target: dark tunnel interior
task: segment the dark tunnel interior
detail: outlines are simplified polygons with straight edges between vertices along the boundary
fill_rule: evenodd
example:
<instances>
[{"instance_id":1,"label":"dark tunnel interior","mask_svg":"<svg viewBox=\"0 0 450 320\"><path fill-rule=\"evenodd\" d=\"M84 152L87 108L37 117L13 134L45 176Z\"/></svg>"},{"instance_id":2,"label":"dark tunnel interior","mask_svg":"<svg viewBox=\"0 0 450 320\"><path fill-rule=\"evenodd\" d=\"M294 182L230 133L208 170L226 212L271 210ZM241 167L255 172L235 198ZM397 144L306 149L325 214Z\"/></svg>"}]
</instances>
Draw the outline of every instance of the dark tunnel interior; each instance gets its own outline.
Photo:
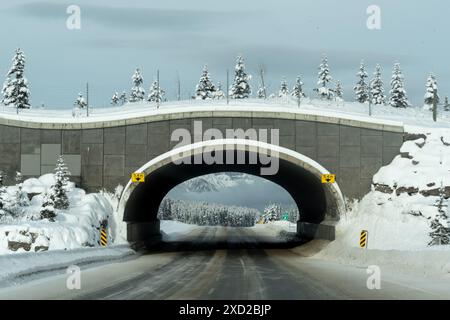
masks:
<instances>
[{"instance_id":1,"label":"dark tunnel interior","mask_svg":"<svg viewBox=\"0 0 450 320\"><path fill-rule=\"evenodd\" d=\"M283 159L279 159L279 171L274 175L261 175L260 169L265 166L260 163L250 165L248 160L243 164L194 164L192 156L190 164L175 164L172 162L157 169L145 177L145 182L138 184L131 193L125 206L124 217L123 221L136 223L143 222L148 222L157 220L157 215L160 204L169 191L179 184L196 177L208 174L223 172L239 172L262 177L279 185L285 189L293 198L298 208L302 214L300 218L302 222L319 223L324 220L327 210L327 200L324 188L319 178L315 176L310 172L299 166ZM250 152L246 152L246 160L250 156Z\"/></svg>"}]
</instances>

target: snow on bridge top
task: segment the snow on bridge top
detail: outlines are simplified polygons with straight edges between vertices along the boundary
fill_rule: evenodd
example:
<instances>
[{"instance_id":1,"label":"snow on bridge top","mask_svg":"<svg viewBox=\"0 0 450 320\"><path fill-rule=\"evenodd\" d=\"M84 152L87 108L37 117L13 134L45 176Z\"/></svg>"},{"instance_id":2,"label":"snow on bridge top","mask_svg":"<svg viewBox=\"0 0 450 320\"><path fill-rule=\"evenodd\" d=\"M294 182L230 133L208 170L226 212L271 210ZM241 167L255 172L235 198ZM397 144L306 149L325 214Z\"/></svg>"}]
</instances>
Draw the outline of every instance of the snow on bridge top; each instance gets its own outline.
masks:
<instances>
[{"instance_id":1,"label":"snow on bridge top","mask_svg":"<svg viewBox=\"0 0 450 320\"><path fill-rule=\"evenodd\" d=\"M73 117L71 110L55 110L39 109L21 110L17 115L15 109L0 106L0 124L11 126L41 129L85 129L102 128L178 119L191 118L226 117L235 118L268 118L310 121L339 124L356 127L394 132L404 132L403 122L383 118L377 115L370 117L366 114L341 107L337 109L332 107L322 106L320 101L310 104L303 105L299 108L296 103L288 102L273 102L249 99L248 101L231 101L228 106L225 101L185 101L169 102L162 105L158 110L154 105L147 103L134 103L119 107L99 108L91 109L89 116Z\"/></svg>"}]
</instances>

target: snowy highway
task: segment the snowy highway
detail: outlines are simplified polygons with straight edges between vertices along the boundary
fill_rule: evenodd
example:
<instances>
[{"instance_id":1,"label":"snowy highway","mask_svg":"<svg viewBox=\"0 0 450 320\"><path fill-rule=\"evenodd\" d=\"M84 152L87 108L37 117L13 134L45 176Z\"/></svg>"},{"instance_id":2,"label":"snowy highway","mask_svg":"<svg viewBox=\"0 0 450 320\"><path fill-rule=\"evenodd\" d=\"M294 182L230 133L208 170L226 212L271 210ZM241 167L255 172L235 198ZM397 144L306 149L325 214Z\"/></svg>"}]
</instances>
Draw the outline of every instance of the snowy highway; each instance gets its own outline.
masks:
<instances>
[{"instance_id":1,"label":"snowy highway","mask_svg":"<svg viewBox=\"0 0 450 320\"><path fill-rule=\"evenodd\" d=\"M320 260L302 256L298 251L290 249L287 244L265 232L259 232L257 228L199 227L193 229L184 236L156 251L144 253L133 259L90 268L82 268L80 290L67 290L66 285L67 275L60 272L47 277L0 290L0 299L290 299L450 299L449 279L423 279L403 274L381 271L381 289L368 290L366 283L369 276L366 271L366 267L347 266L328 261Z\"/></svg>"}]
</instances>

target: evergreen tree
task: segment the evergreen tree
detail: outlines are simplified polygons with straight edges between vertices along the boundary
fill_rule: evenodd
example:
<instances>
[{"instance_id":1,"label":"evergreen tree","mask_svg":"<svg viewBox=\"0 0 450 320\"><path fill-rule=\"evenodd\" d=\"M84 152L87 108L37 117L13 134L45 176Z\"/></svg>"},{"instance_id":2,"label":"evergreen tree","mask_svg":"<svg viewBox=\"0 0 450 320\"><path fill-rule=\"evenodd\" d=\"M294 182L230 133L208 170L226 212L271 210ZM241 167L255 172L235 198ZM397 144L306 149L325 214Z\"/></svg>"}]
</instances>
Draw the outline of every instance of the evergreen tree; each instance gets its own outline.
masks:
<instances>
[{"instance_id":1,"label":"evergreen tree","mask_svg":"<svg viewBox=\"0 0 450 320\"><path fill-rule=\"evenodd\" d=\"M432 111L434 100L434 90L438 90L437 82L434 76L435 75L430 74L427 80L426 87L426 92L424 96L424 105L423 109ZM439 103L439 96L437 96L437 103Z\"/></svg>"},{"instance_id":2,"label":"evergreen tree","mask_svg":"<svg viewBox=\"0 0 450 320\"><path fill-rule=\"evenodd\" d=\"M444 208L445 192L444 188L441 183L440 194L440 198L437 204L439 214L431 222L430 226L432 230L429 234L432 240L428 243L429 246L442 245L450 245L450 228L449 224L448 217Z\"/></svg>"},{"instance_id":3,"label":"evergreen tree","mask_svg":"<svg viewBox=\"0 0 450 320\"><path fill-rule=\"evenodd\" d=\"M202 100L211 99L213 98L214 92L217 90L210 79L209 71L208 70L207 65L205 65L203 69L202 74L196 87L196 99Z\"/></svg>"},{"instance_id":4,"label":"evergreen tree","mask_svg":"<svg viewBox=\"0 0 450 320\"><path fill-rule=\"evenodd\" d=\"M118 92L115 92L112 97L111 100L111 105L113 106L117 106L119 104L120 100Z\"/></svg>"},{"instance_id":5,"label":"evergreen tree","mask_svg":"<svg viewBox=\"0 0 450 320\"><path fill-rule=\"evenodd\" d=\"M377 64L374 73L374 77L371 82L371 86L372 104L377 105L384 105L386 102L386 98L384 90L384 85L382 79L381 70L381 66Z\"/></svg>"},{"instance_id":6,"label":"evergreen tree","mask_svg":"<svg viewBox=\"0 0 450 320\"><path fill-rule=\"evenodd\" d=\"M128 100L127 97L127 95L125 91L123 91L119 98L122 105L126 104Z\"/></svg>"},{"instance_id":7,"label":"evergreen tree","mask_svg":"<svg viewBox=\"0 0 450 320\"><path fill-rule=\"evenodd\" d=\"M343 98L343 89L340 81L339 80L336 82L336 86L334 91L336 96L336 98L338 98L342 100Z\"/></svg>"},{"instance_id":8,"label":"evergreen tree","mask_svg":"<svg viewBox=\"0 0 450 320\"><path fill-rule=\"evenodd\" d=\"M444 111L450 111L450 106L448 97L446 96L444 100Z\"/></svg>"},{"instance_id":9,"label":"evergreen tree","mask_svg":"<svg viewBox=\"0 0 450 320\"><path fill-rule=\"evenodd\" d=\"M262 218L264 222L265 223L273 221L281 220L281 208L279 205L273 204L269 204L271 205L266 206L264 210L263 216Z\"/></svg>"},{"instance_id":10,"label":"evergreen tree","mask_svg":"<svg viewBox=\"0 0 450 320\"><path fill-rule=\"evenodd\" d=\"M389 103L392 107L401 108L405 108L409 106L409 102L407 98L406 91L404 87L404 78L399 63L395 63L391 82L391 86Z\"/></svg>"},{"instance_id":11,"label":"evergreen tree","mask_svg":"<svg viewBox=\"0 0 450 320\"><path fill-rule=\"evenodd\" d=\"M23 189L23 183L22 185L23 177L21 173L22 172L16 172L15 180L17 188L16 197L15 201L17 206L20 207L30 206L30 203L27 192L26 193Z\"/></svg>"},{"instance_id":12,"label":"evergreen tree","mask_svg":"<svg viewBox=\"0 0 450 320\"><path fill-rule=\"evenodd\" d=\"M22 172L17 171L15 176L15 180L16 184L18 184L22 183L23 179L23 177L21 173Z\"/></svg>"},{"instance_id":13,"label":"evergreen tree","mask_svg":"<svg viewBox=\"0 0 450 320\"><path fill-rule=\"evenodd\" d=\"M333 90L332 90L327 87L328 85L332 80L332 78L330 74L330 70L328 64L328 60L326 56L323 56L322 61L319 67L317 86L318 87L314 89L318 94L319 98L324 99L328 99L328 100L332 99L333 95Z\"/></svg>"},{"instance_id":14,"label":"evergreen tree","mask_svg":"<svg viewBox=\"0 0 450 320\"><path fill-rule=\"evenodd\" d=\"M8 195L6 189L7 188L3 185L0 185L0 208L2 211L6 211L7 203L8 199Z\"/></svg>"},{"instance_id":15,"label":"evergreen tree","mask_svg":"<svg viewBox=\"0 0 450 320\"><path fill-rule=\"evenodd\" d=\"M361 61L361 62L358 74L357 72L358 81L355 87L354 88L356 100L357 101L361 103L365 103L367 102L369 98L368 87L366 80L368 78L368 74L365 70L365 66L363 61Z\"/></svg>"},{"instance_id":16,"label":"evergreen tree","mask_svg":"<svg viewBox=\"0 0 450 320\"><path fill-rule=\"evenodd\" d=\"M0 170L0 186L4 186L6 178L6 175L4 171Z\"/></svg>"},{"instance_id":17,"label":"evergreen tree","mask_svg":"<svg viewBox=\"0 0 450 320\"><path fill-rule=\"evenodd\" d=\"M145 95L145 91L143 87L143 79L139 69L140 68L136 69L132 77L133 86L131 90L129 101L132 102L139 102L144 100Z\"/></svg>"},{"instance_id":18,"label":"evergreen tree","mask_svg":"<svg viewBox=\"0 0 450 320\"><path fill-rule=\"evenodd\" d=\"M41 219L47 219L54 223L56 215L56 214L53 194L45 193L43 203L41 207L40 213Z\"/></svg>"},{"instance_id":19,"label":"evergreen tree","mask_svg":"<svg viewBox=\"0 0 450 320\"><path fill-rule=\"evenodd\" d=\"M299 99L306 97L305 93L303 91L303 83L300 76L297 76L295 85L294 86L291 94L294 98Z\"/></svg>"},{"instance_id":20,"label":"evergreen tree","mask_svg":"<svg viewBox=\"0 0 450 320\"><path fill-rule=\"evenodd\" d=\"M267 95L266 88L261 84L260 83L257 93L257 95L259 99L265 99Z\"/></svg>"},{"instance_id":21,"label":"evergreen tree","mask_svg":"<svg viewBox=\"0 0 450 320\"><path fill-rule=\"evenodd\" d=\"M149 94L147 98L147 101L152 102L156 102L160 103L160 102L164 101L165 91L161 89L161 88L157 80L153 81L152 85L149 91Z\"/></svg>"},{"instance_id":22,"label":"evergreen tree","mask_svg":"<svg viewBox=\"0 0 450 320\"><path fill-rule=\"evenodd\" d=\"M278 96L281 97L285 97L289 95L289 91L287 83L285 79L284 78L281 82L280 87L280 91L279 89Z\"/></svg>"},{"instance_id":23,"label":"evergreen tree","mask_svg":"<svg viewBox=\"0 0 450 320\"><path fill-rule=\"evenodd\" d=\"M222 86L220 82L218 82L216 90L213 94L213 98L219 100L223 99L225 98L225 94L222 89Z\"/></svg>"},{"instance_id":24,"label":"evergreen tree","mask_svg":"<svg viewBox=\"0 0 450 320\"><path fill-rule=\"evenodd\" d=\"M229 94L232 99L241 99L248 98L251 94L251 88L249 83L251 76L246 73L245 68L244 59L239 55L235 68L235 75L233 84L229 90Z\"/></svg>"},{"instance_id":25,"label":"evergreen tree","mask_svg":"<svg viewBox=\"0 0 450 320\"><path fill-rule=\"evenodd\" d=\"M66 165L62 156L59 156L56 164L54 178L55 176L55 184L51 186L49 196L53 202L54 209L67 209L69 206L69 200L67 196L67 190L69 179L69 173Z\"/></svg>"},{"instance_id":26,"label":"evergreen tree","mask_svg":"<svg viewBox=\"0 0 450 320\"><path fill-rule=\"evenodd\" d=\"M27 109L31 107L29 102L29 98L30 92L28 88L28 82L24 75L25 63L25 56L22 50L20 48L16 50L11 69L7 72L7 77L2 90L3 96L2 103L7 106L11 105L17 108L22 109Z\"/></svg>"},{"instance_id":27,"label":"evergreen tree","mask_svg":"<svg viewBox=\"0 0 450 320\"><path fill-rule=\"evenodd\" d=\"M82 93L80 92L74 104L75 107L81 109L83 109L87 107L87 104L84 98Z\"/></svg>"}]
</instances>

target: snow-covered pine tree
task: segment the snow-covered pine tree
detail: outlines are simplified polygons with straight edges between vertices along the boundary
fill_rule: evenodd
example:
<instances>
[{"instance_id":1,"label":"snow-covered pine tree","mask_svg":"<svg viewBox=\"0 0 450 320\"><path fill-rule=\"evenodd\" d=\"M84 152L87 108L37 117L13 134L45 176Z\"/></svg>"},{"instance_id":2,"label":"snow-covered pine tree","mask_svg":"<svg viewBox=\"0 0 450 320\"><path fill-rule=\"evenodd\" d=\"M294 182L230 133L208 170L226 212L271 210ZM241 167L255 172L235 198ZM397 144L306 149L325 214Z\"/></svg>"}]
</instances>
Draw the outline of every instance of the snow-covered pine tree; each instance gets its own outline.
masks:
<instances>
[{"instance_id":1,"label":"snow-covered pine tree","mask_svg":"<svg viewBox=\"0 0 450 320\"><path fill-rule=\"evenodd\" d=\"M279 97L285 97L289 95L289 91L287 83L285 79L283 78L281 82L280 87L278 94Z\"/></svg>"},{"instance_id":2,"label":"snow-covered pine tree","mask_svg":"<svg viewBox=\"0 0 450 320\"><path fill-rule=\"evenodd\" d=\"M384 105L386 102L386 98L384 90L384 84L382 80L381 67L378 63L375 68L374 74L374 77L371 82L371 94L372 104L377 105Z\"/></svg>"},{"instance_id":3,"label":"snow-covered pine tree","mask_svg":"<svg viewBox=\"0 0 450 320\"><path fill-rule=\"evenodd\" d=\"M22 207L28 206L31 204L30 203L27 192L24 191L22 181L23 183L23 177L21 173L22 172L16 172L15 180L17 188L16 197L15 201L17 205L17 206Z\"/></svg>"},{"instance_id":4,"label":"snow-covered pine tree","mask_svg":"<svg viewBox=\"0 0 450 320\"><path fill-rule=\"evenodd\" d=\"M430 111L433 109L434 97L434 90L438 90L437 82L435 76L432 74L430 74L427 80L426 85L426 92L424 96L424 104L423 109L426 110ZM439 103L439 96L437 96L437 103Z\"/></svg>"},{"instance_id":5,"label":"snow-covered pine tree","mask_svg":"<svg viewBox=\"0 0 450 320\"><path fill-rule=\"evenodd\" d=\"M3 96L2 103L7 106L11 105L17 108L22 109L27 109L31 107L29 102L29 98L30 92L28 88L28 82L24 75L25 63L25 56L22 50L20 48L16 50L13 60L12 66L8 73L2 90Z\"/></svg>"},{"instance_id":6,"label":"snow-covered pine tree","mask_svg":"<svg viewBox=\"0 0 450 320\"><path fill-rule=\"evenodd\" d=\"M266 89L260 82L260 84L258 88L257 95L259 99L265 99L267 95Z\"/></svg>"},{"instance_id":7,"label":"snow-covered pine tree","mask_svg":"<svg viewBox=\"0 0 450 320\"><path fill-rule=\"evenodd\" d=\"M119 104L120 100L118 92L115 92L112 97L111 100L111 105L113 106L117 106Z\"/></svg>"},{"instance_id":8,"label":"snow-covered pine tree","mask_svg":"<svg viewBox=\"0 0 450 320\"><path fill-rule=\"evenodd\" d=\"M23 175L20 173L22 172L16 171L16 174L14 179L16 183L17 184L18 184L22 183L23 179Z\"/></svg>"},{"instance_id":9,"label":"snow-covered pine tree","mask_svg":"<svg viewBox=\"0 0 450 320\"><path fill-rule=\"evenodd\" d=\"M291 94L295 99L299 99L306 97L305 93L303 91L303 83L300 76L297 76L296 81Z\"/></svg>"},{"instance_id":10,"label":"snow-covered pine tree","mask_svg":"<svg viewBox=\"0 0 450 320\"><path fill-rule=\"evenodd\" d=\"M67 188L69 180L69 176L70 174L64 161L63 156L59 156L57 160L57 165L56 163L54 178L55 176L55 184L51 186L49 194L53 201L54 209L67 209L69 206L69 200L67 194Z\"/></svg>"},{"instance_id":11,"label":"snow-covered pine tree","mask_svg":"<svg viewBox=\"0 0 450 320\"><path fill-rule=\"evenodd\" d=\"M0 186L0 209L4 211L5 211L6 207L7 200L8 196L6 189L6 188L2 183Z\"/></svg>"},{"instance_id":12,"label":"snow-covered pine tree","mask_svg":"<svg viewBox=\"0 0 450 320\"><path fill-rule=\"evenodd\" d=\"M215 92L213 94L213 98L219 100L224 99L226 97L225 94L222 89L222 85L221 82L218 82L217 85Z\"/></svg>"},{"instance_id":13,"label":"snow-covered pine tree","mask_svg":"<svg viewBox=\"0 0 450 320\"><path fill-rule=\"evenodd\" d=\"M324 55L322 59L322 61L319 67L317 86L318 87L314 89L318 94L319 98L331 100L333 96L333 90L332 90L327 87L328 85L332 80L332 78L330 74L330 70L328 64L328 60L326 56Z\"/></svg>"},{"instance_id":14,"label":"snow-covered pine tree","mask_svg":"<svg viewBox=\"0 0 450 320\"><path fill-rule=\"evenodd\" d=\"M444 203L445 199L445 190L442 184L439 190L440 197L436 206L437 206L439 214L432 220L430 226L432 230L429 234L431 240L428 244L429 246L440 245L450 245L450 227L448 218L449 218L446 212Z\"/></svg>"},{"instance_id":15,"label":"snow-covered pine tree","mask_svg":"<svg viewBox=\"0 0 450 320\"><path fill-rule=\"evenodd\" d=\"M233 99L243 99L248 98L251 94L251 88L249 83L251 76L246 73L245 68L244 60L242 56L238 56L235 68L235 74L234 81L229 90L229 96Z\"/></svg>"},{"instance_id":16,"label":"snow-covered pine tree","mask_svg":"<svg viewBox=\"0 0 450 320\"><path fill-rule=\"evenodd\" d=\"M360 67L358 72L357 75L358 80L357 83L354 88L356 101L361 103L365 103L367 102L369 98L368 87L366 80L368 77L368 75L365 69L364 61L361 61Z\"/></svg>"},{"instance_id":17,"label":"snow-covered pine tree","mask_svg":"<svg viewBox=\"0 0 450 320\"><path fill-rule=\"evenodd\" d=\"M83 109L87 107L87 104L84 98L82 93L80 92L78 95L77 99L75 100L74 105L76 108Z\"/></svg>"},{"instance_id":18,"label":"snow-covered pine tree","mask_svg":"<svg viewBox=\"0 0 450 320\"><path fill-rule=\"evenodd\" d=\"M211 80L210 77L207 65L205 65L203 69L202 74L196 87L196 99L201 100L212 99L215 91L216 91L216 89Z\"/></svg>"},{"instance_id":19,"label":"snow-covered pine tree","mask_svg":"<svg viewBox=\"0 0 450 320\"><path fill-rule=\"evenodd\" d=\"M147 101L152 102L157 102L159 103L163 101L164 100L165 92L166 91L162 90L157 80L154 80L150 89L149 90L149 94L147 98Z\"/></svg>"},{"instance_id":20,"label":"snow-covered pine tree","mask_svg":"<svg viewBox=\"0 0 450 320\"><path fill-rule=\"evenodd\" d=\"M126 104L128 100L127 97L127 93L124 91L123 91L119 98L122 105Z\"/></svg>"},{"instance_id":21,"label":"snow-covered pine tree","mask_svg":"<svg viewBox=\"0 0 450 320\"><path fill-rule=\"evenodd\" d=\"M44 197L40 212L41 219L47 219L52 222L56 221L55 220L56 214L54 199L53 194L49 193L45 193L43 199Z\"/></svg>"},{"instance_id":22,"label":"snow-covered pine tree","mask_svg":"<svg viewBox=\"0 0 450 320\"><path fill-rule=\"evenodd\" d=\"M444 111L450 111L450 106L448 97L446 96L444 100Z\"/></svg>"},{"instance_id":23,"label":"snow-covered pine tree","mask_svg":"<svg viewBox=\"0 0 450 320\"><path fill-rule=\"evenodd\" d=\"M336 98L338 98L342 100L343 98L343 89L340 81L338 81L340 80L336 81L336 86L334 91Z\"/></svg>"},{"instance_id":24,"label":"snow-covered pine tree","mask_svg":"<svg viewBox=\"0 0 450 320\"><path fill-rule=\"evenodd\" d=\"M267 222L279 220L281 219L281 208L279 205L273 204L269 204L269 205L265 207L263 217L263 219L265 223Z\"/></svg>"},{"instance_id":25,"label":"snow-covered pine tree","mask_svg":"<svg viewBox=\"0 0 450 320\"><path fill-rule=\"evenodd\" d=\"M131 90L129 101L132 102L139 102L144 100L145 95L145 91L143 87L143 78L142 76L139 68L137 68L134 73L132 77L133 86Z\"/></svg>"},{"instance_id":26,"label":"snow-covered pine tree","mask_svg":"<svg viewBox=\"0 0 450 320\"><path fill-rule=\"evenodd\" d=\"M407 108L409 105L409 103L404 86L404 78L399 63L395 63L394 66L392 78L391 83L390 97L389 102L390 106L398 108Z\"/></svg>"}]
</instances>

